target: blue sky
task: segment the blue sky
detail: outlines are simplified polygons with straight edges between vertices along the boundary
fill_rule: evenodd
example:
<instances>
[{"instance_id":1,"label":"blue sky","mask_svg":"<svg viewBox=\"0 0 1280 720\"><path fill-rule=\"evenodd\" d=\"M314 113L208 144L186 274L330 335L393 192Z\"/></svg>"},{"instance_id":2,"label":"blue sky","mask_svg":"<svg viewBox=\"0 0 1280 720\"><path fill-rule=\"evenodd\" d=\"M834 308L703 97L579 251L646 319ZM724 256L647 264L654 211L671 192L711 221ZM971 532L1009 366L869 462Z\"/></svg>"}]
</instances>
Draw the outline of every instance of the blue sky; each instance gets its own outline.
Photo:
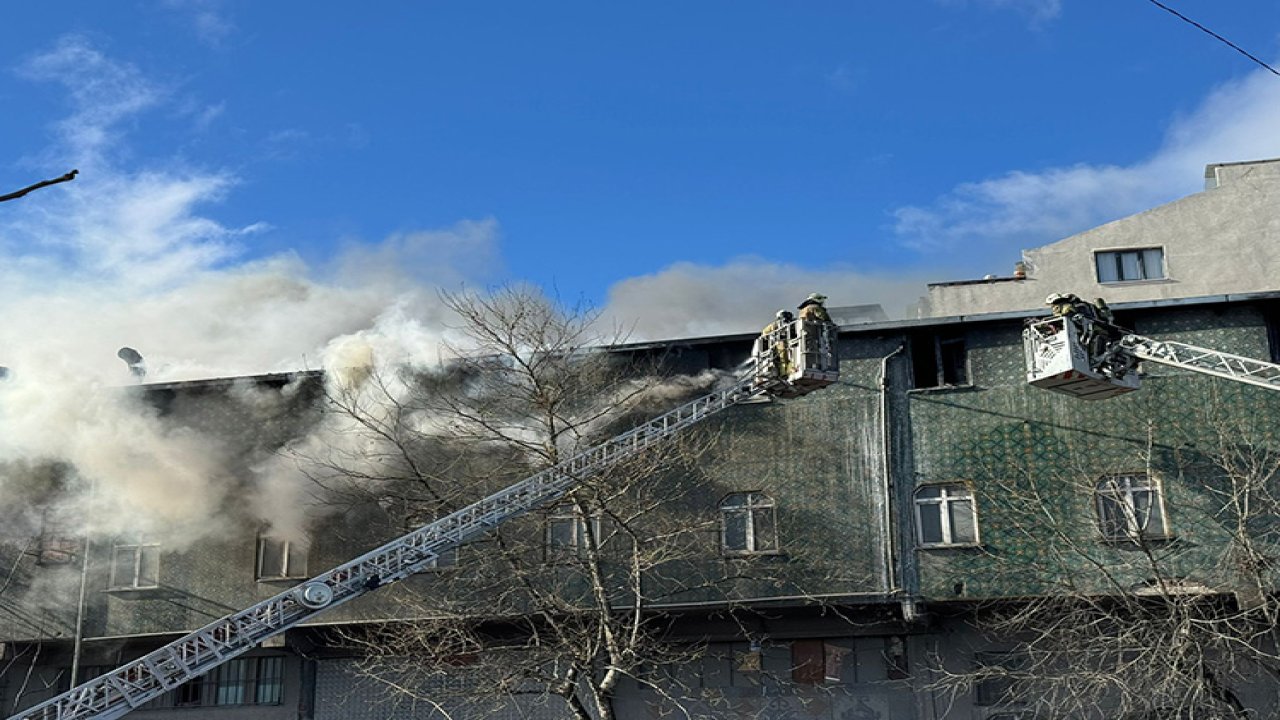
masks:
<instances>
[{"instance_id":1,"label":"blue sky","mask_svg":"<svg viewBox=\"0 0 1280 720\"><path fill-rule=\"evenodd\" d=\"M927 282L1007 273L1025 249L1199 190L1204 163L1280 156L1280 79L1144 0L915 0L891 3L714 1L691 3L390 3L358 7L335 3L140 0L11 5L0 28L0 191L80 167L80 180L0 206L0 275L9 293L48 307L103 307L112 297L168 323L192 287L264 277L328 297L343 322L278 351L296 357L328 334L348 332L400 302L404 288L477 286L523 279L595 304L646 336L737 330L764 324L773 306L815 288L839 304L882 302L894 313ZM1178 0L1172 5L1269 61L1279 56L1280 4L1262 0ZM70 309L59 319L33 309L42 326L79 334Z\"/></svg>"}]
</instances>

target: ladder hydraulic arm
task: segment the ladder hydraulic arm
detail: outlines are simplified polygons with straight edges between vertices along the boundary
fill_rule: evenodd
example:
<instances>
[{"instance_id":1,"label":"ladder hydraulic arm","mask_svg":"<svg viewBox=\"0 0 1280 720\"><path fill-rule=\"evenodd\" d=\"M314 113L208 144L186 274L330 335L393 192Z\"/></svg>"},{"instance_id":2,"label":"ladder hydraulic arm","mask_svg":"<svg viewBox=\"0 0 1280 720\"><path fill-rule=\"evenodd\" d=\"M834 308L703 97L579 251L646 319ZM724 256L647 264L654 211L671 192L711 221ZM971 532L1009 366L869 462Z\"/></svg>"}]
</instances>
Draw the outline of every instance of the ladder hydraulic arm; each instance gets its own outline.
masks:
<instances>
[{"instance_id":1,"label":"ladder hydraulic arm","mask_svg":"<svg viewBox=\"0 0 1280 720\"><path fill-rule=\"evenodd\" d=\"M312 619L321 613L419 571L443 553L515 517L553 502L583 481L705 419L739 403L765 395L797 396L834 382L838 372L833 348L834 326L797 322L788 334L802 360L806 341L813 345L812 333L822 333L823 355L815 360L825 374L818 385L798 387L768 366L757 352L734 384L687 403L540 472L251 607L219 619L163 647L18 714L9 720L102 720L116 718L250 650L265 640Z\"/></svg>"}]
</instances>

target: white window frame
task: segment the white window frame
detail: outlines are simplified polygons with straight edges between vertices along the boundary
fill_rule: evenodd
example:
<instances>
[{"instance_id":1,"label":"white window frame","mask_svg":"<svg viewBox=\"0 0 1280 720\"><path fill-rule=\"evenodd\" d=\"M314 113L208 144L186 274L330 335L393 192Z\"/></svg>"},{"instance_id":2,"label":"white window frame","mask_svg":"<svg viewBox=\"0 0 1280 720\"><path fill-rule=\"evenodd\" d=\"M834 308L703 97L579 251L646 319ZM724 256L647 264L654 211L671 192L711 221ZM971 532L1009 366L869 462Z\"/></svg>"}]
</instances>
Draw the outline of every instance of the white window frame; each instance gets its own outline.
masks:
<instances>
[{"instance_id":1,"label":"white window frame","mask_svg":"<svg viewBox=\"0 0 1280 720\"><path fill-rule=\"evenodd\" d=\"M777 526L776 503L768 494L758 491L734 492L724 496L719 503L721 526L721 549L725 556L742 556L778 553L780 545ZM730 547L729 530L731 519L741 515L744 526L743 547Z\"/></svg>"},{"instance_id":2,"label":"white window frame","mask_svg":"<svg viewBox=\"0 0 1280 720\"><path fill-rule=\"evenodd\" d=\"M1095 276L1099 284L1108 285L1162 281L1168 279L1166 251L1164 246L1154 245L1153 246L1097 249L1093 250L1094 268ZM1132 278L1121 277L1123 265L1117 264L1117 279L1111 280L1104 280L1099 266L1103 256L1110 256L1113 262L1119 263L1123 255L1130 253L1136 254L1140 277ZM1144 254L1147 251L1159 251L1160 255L1159 268L1147 268ZM1159 274L1152 275L1153 271Z\"/></svg>"},{"instance_id":3,"label":"white window frame","mask_svg":"<svg viewBox=\"0 0 1280 720\"><path fill-rule=\"evenodd\" d=\"M160 558L160 543L146 541L139 538L128 542L118 541L113 544L109 570L109 590L152 589L159 587ZM145 562L154 582L148 584L143 584ZM128 568L127 577L121 578L118 571Z\"/></svg>"},{"instance_id":4,"label":"white window frame","mask_svg":"<svg viewBox=\"0 0 1280 720\"><path fill-rule=\"evenodd\" d=\"M1095 484L1095 508L1097 515L1098 528L1104 539L1110 542L1139 542L1145 540L1158 540L1171 538L1161 484L1158 478L1143 472L1108 475L1103 477ZM1144 494L1148 495L1145 512L1140 511L1139 498ZM1123 521L1125 527L1111 527L1115 517ZM1151 519L1159 517L1159 527L1151 530ZM1117 512L1109 512L1108 504L1113 505Z\"/></svg>"},{"instance_id":5,"label":"white window frame","mask_svg":"<svg viewBox=\"0 0 1280 720\"><path fill-rule=\"evenodd\" d=\"M257 549L255 571L255 578L261 581L299 579L308 579L309 547L295 541L278 539L259 534L257 541ZM269 551L279 554L281 573L267 573L264 568Z\"/></svg>"},{"instance_id":6,"label":"white window frame","mask_svg":"<svg viewBox=\"0 0 1280 720\"><path fill-rule=\"evenodd\" d=\"M937 483L920 486L913 492L913 500L917 541L922 548L974 547L981 544L980 528L978 523L976 501L972 486L966 483ZM955 540L952 519L952 506L966 502L969 507L969 516L973 533L972 540ZM923 510L927 508L936 508L942 537L940 542L927 541L924 536L924 521ZM938 497L922 497L921 492L938 490Z\"/></svg>"}]
</instances>

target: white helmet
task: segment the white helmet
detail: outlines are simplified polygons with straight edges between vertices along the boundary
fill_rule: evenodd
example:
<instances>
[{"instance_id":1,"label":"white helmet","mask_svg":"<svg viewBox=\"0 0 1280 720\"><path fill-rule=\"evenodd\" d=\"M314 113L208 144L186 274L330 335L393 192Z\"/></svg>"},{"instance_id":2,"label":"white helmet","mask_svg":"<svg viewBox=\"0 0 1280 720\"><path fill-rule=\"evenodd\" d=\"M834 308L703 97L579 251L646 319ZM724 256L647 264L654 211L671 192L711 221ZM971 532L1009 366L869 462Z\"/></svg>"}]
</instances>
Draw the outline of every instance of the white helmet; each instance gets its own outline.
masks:
<instances>
[{"instance_id":1,"label":"white helmet","mask_svg":"<svg viewBox=\"0 0 1280 720\"><path fill-rule=\"evenodd\" d=\"M807 300L819 303L825 302L827 298L826 296L816 292L809 294Z\"/></svg>"},{"instance_id":2,"label":"white helmet","mask_svg":"<svg viewBox=\"0 0 1280 720\"><path fill-rule=\"evenodd\" d=\"M1052 305L1056 303L1068 301L1069 299L1066 295L1059 293L1053 293L1048 296L1045 301L1045 305Z\"/></svg>"}]
</instances>

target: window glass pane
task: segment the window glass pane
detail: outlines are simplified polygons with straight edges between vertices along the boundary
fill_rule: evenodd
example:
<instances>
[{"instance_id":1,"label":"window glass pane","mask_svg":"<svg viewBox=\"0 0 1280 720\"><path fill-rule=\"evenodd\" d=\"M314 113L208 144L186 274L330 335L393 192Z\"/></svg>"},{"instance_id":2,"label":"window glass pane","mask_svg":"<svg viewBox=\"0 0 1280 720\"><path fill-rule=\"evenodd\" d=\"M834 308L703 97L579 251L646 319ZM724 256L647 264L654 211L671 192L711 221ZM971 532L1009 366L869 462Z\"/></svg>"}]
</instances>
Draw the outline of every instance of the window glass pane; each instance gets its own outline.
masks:
<instances>
[{"instance_id":1,"label":"window glass pane","mask_svg":"<svg viewBox=\"0 0 1280 720\"><path fill-rule=\"evenodd\" d=\"M302 542L288 542L287 546L286 571L288 576L293 577L305 577L307 574L307 548Z\"/></svg>"},{"instance_id":2,"label":"window glass pane","mask_svg":"<svg viewBox=\"0 0 1280 720\"><path fill-rule=\"evenodd\" d=\"M956 500L949 503L951 527L951 543L972 543L977 541L972 502L972 500Z\"/></svg>"},{"instance_id":3,"label":"window glass pane","mask_svg":"<svg viewBox=\"0 0 1280 720\"><path fill-rule=\"evenodd\" d=\"M941 498L943 490L940 486L926 486L919 488L916 492L916 497L925 499L936 498Z\"/></svg>"},{"instance_id":4,"label":"window glass pane","mask_svg":"<svg viewBox=\"0 0 1280 720\"><path fill-rule=\"evenodd\" d=\"M727 495L721 503L721 508L741 507L748 504L747 494L741 493Z\"/></svg>"},{"instance_id":5,"label":"window glass pane","mask_svg":"<svg viewBox=\"0 0 1280 720\"><path fill-rule=\"evenodd\" d=\"M137 546L125 545L118 545L113 548L112 560L110 571L110 587L125 587L134 585L136 556Z\"/></svg>"},{"instance_id":6,"label":"window glass pane","mask_svg":"<svg viewBox=\"0 0 1280 720\"><path fill-rule=\"evenodd\" d=\"M923 544L935 544L945 542L942 531L941 508L940 504L917 505L917 515L920 521L920 539Z\"/></svg>"},{"instance_id":7,"label":"window glass pane","mask_svg":"<svg viewBox=\"0 0 1280 720\"><path fill-rule=\"evenodd\" d=\"M753 549L757 551L771 551L776 549L776 539L775 516L771 507L754 511L753 520L753 528L755 533Z\"/></svg>"},{"instance_id":8,"label":"window glass pane","mask_svg":"<svg viewBox=\"0 0 1280 720\"><path fill-rule=\"evenodd\" d=\"M557 518L551 520L549 530L549 543L554 547L572 547L575 543L575 521L572 519Z\"/></svg>"},{"instance_id":9,"label":"window glass pane","mask_svg":"<svg viewBox=\"0 0 1280 720\"><path fill-rule=\"evenodd\" d=\"M1121 503L1112 497L1099 496L1099 513L1100 529L1104 537L1111 539L1122 538L1126 536L1127 521Z\"/></svg>"},{"instance_id":10,"label":"window glass pane","mask_svg":"<svg viewBox=\"0 0 1280 720\"><path fill-rule=\"evenodd\" d=\"M1127 251L1119 254L1121 262L1121 280L1133 280L1142 279L1139 264L1140 253L1136 251Z\"/></svg>"},{"instance_id":11,"label":"window glass pane","mask_svg":"<svg viewBox=\"0 0 1280 720\"><path fill-rule=\"evenodd\" d=\"M258 578L272 578L283 577L285 573L284 543L278 540L267 538L259 538L259 565Z\"/></svg>"},{"instance_id":12,"label":"window glass pane","mask_svg":"<svg viewBox=\"0 0 1280 720\"><path fill-rule=\"evenodd\" d=\"M1162 249L1156 248L1142 250L1144 276L1148 279L1159 279L1164 277L1163 266L1163 253Z\"/></svg>"},{"instance_id":13,"label":"window glass pane","mask_svg":"<svg viewBox=\"0 0 1280 720\"><path fill-rule=\"evenodd\" d=\"M792 642L792 681L798 684L822 684L825 678L825 654L823 640L798 640Z\"/></svg>"},{"instance_id":14,"label":"window glass pane","mask_svg":"<svg viewBox=\"0 0 1280 720\"><path fill-rule=\"evenodd\" d=\"M1096 253L1095 258L1099 283L1115 282L1120 279L1118 273L1115 253L1106 252Z\"/></svg>"},{"instance_id":15,"label":"window glass pane","mask_svg":"<svg viewBox=\"0 0 1280 720\"><path fill-rule=\"evenodd\" d=\"M218 685L216 696L216 705L236 705L244 703L244 687L247 675L248 666L252 659L240 659L231 661L218 668L216 677Z\"/></svg>"},{"instance_id":16,"label":"window glass pane","mask_svg":"<svg viewBox=\"0 0 1280 720\"><path fill-rule=\"evenodd\" d=\"M140 548L137 587L156 587L159 583L159 571L160 549L157 545L145 545Z\"/></svg>"},{"instance_id":17,"label":"window glass pane","mask_svg":"<svg viewBox=\"0 0 1280 720\"><path fill-rule=\"evenodd\" d=\"M280 704L282 695L283 658L277 657L259 658L258 679L255 700L259 704Z\"/></svg>"},{"instance_id":18,"label":"window glass pane","mask_svg":"<svg viewBox=\"0 0 1280 720\"><path fill-rule=\"evenodd\" d=\"M747 540L747 513L743 511L733 511L723 513L724 529L724 549L728 551L744 551L748 549Z\"/></svg>"}]
</instances>

